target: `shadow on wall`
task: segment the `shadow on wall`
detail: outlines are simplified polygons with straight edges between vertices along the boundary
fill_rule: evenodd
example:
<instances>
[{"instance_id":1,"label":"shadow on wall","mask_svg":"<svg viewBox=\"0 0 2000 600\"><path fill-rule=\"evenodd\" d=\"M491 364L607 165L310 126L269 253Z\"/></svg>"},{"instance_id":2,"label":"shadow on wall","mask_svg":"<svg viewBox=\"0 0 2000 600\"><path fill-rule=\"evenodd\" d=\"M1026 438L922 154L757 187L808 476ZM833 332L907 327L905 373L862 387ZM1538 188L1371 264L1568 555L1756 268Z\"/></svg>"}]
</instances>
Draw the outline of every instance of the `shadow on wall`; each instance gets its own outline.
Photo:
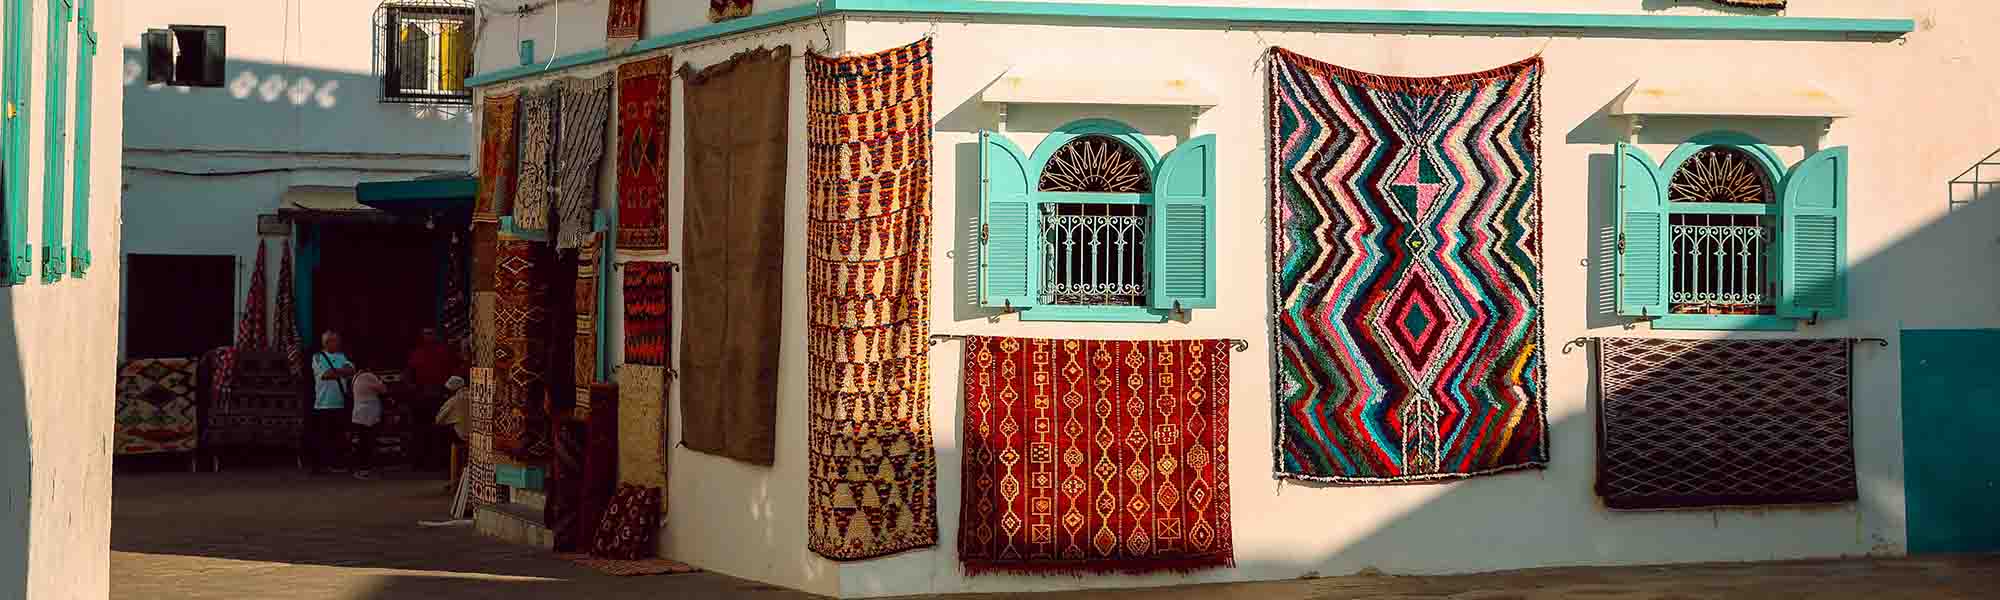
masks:
<instances>
[{"instance_id":1,"label":"shadow on wall","mask_svg":"<svg viewBox=\"0 0 2000 600\"><path fill-rule=\"evenodd\" d=\"M0 599L25 597L28 572L33 483L30 430L21 351L16 328L11 324L15 314L12 290L0 290L0 318L9 319L8 325L0 327L0 484L5 486L4 510L0 510Z\"/></svg>"},{"instance_id":2,"label":"shadow on wall","mask_svg":"<svg viewBox=\"0 0 2000 600\"><path fill-rule=\"evenodd\" d=\"M381 80L371 74L328 70L232 59L227 63L223 88L196 88L146 83L141 51L125 47L123 83L127 91L123 108L126 121L125 148L262 149L317 152L369 152L466 155L471 151L471 107L380 103Z\"/></svg>"}]
</instances>

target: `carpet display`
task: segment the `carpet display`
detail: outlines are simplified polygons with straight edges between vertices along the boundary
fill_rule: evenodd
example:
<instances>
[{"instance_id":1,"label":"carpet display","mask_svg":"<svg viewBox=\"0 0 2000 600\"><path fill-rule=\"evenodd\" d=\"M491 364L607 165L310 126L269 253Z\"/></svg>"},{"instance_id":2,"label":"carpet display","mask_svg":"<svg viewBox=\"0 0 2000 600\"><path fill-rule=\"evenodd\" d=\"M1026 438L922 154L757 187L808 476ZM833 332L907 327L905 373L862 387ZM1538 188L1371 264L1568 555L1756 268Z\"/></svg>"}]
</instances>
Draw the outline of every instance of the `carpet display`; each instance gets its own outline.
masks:
<instances>
[{"instance_id":1,"label":"carpet display","mask_svg":"<svg viewBox=\"0 0 2000 600\"><path fill-rule=\"evenodd\" d=\"M304 373L305 365L297 316L297 308L293 286L293 259L287 243L281 242L279 251L281 259L275 302L274 348L284 354L290 372L296 374Z\"/></svg>"},{"instance_id":2,"label":"carpet display","mask_svg":"<svg viewBox=\"0 0 2000 600\"><path fill-rule=\"evenodd\" d=\"M1597 372L1600 387L1598 421L1599 454L1596 490L1609 508L1635 510L1848 502L1858 498L1852 431L1850 341L1843 339L1733 340L1605 338L1599 342Z\"/></svg>"},{"instance_id":3,"label":"carpet display","mask_svg":"<svg viewBox=\"0 0 2000 600\"><path fill-rule=\"evenodd\" d=\"M835 58L808 56L808 186L807 273L850 273L853 277L809 277L807 286L808 324L808 548L835 561L871 558L937 544L936 461L931 429L928 342L930 307L932 45L928 40L868 55Z\"/></svg>"},{"instance_id":4,"label":"carpet display","mask_svg":"<svg viewBox=\"0 0 2000 600\"><path fill-rule=\"evenodd\" d=\"M472 314L473 322L472 342L473 366L492 367L495 353L496 341L496 321L497 293L488 291L474 293Z\"/></svg>"},{"instance_id":5,"label":"carpet display","mask_svg":"<svg viewBox=\"0 0 2000 600\"><path fill-rule=\"evenodd\" d=\"M635 41L642 37L646 13L646 0L611 0L607 18L607 39L612 41L625 40Z\"/></svg>"},{"instance_id":6,"label":"carpet display","mask_svg":"<svg viewBox=\"0 0 2000 600\"><path fill-rule=\"evenodd\" d=\"M666 369L662 367L626 364L618 369L619 417L621 425L618 430L618 481L623 483L664 488L668 480L666 404L668 391Z\"/></svg>"},{"instance_id":7,"label":"carpet display","mask_svg":"<svg viewBox=\"0 0 2000 600\"><path fill-rule=\"evenodd\" d=\"M636 261L625 263L623 273L624 333L624 363L635 365L665 366L670 357L672 304L672 265L668 263Z\"/></svg>"},{"instance_id":8,"label":"carpet display","mask_svg":"<svg viewBox=\"0 0 2000 600\"><path fill-rule=\"evenodd\" d=\"M1538 57L1484 72L1444 77L1394 77L1355 71L1273 48L1268 81L1274 324L1275 470L1280 477L1342 483L1412 482L1543 467L1548 462L1541 274L1539 106L1542 63Z\"/></svg>"},{"instance_id":9,"label":"carpet display","mask_svg":"<svg viewBox=\"0 0 2000 600\"><path fill-rule=\"evenodd\" d=\"M620 412L618 403L620 391L615 384L595 384L589 387L592 409L587 424L578 521L581 539L595 541L600 524L619 483Z\"/></svg>"},{"instance_id":10,"label":"carpet display","mask_svg":"<svg viewBox=\"0 0 2000 600\"><path fill-rule=\"evenodd\" d=\"M605 149L611 105L611 87L616 77L616 73L607 73L587 79L570 78L560 84L559 149L555 159L557 186L556 210L561 221L556 232L556 247L563 249L578 248L591 235L595 211L598 206L598 186Z\"/></svg>"},{"instance_id":11,"label":"carpet display","mask_svg":"<svg viewBox=\"0 0 2000 600\"><path fill-rule=\"evenodd\" d=\"M497 259L498 239L498 222L475 222L471 225L471 285L474 292L490 292L494 290Z\"/></svg>"},{"instance_id":12,"label":"carpet display","mask_svg":"<svg viewBox=\"0 0 2000 600\"><path fill-rule=\"evenodd\" d=\"M709 18L711 22L718 22L748 16L753 12L753 0L709 0Z\"/></svg>"},{"instance_id":13,"label":"carpet display","mask_svg":"<svg viewBox=\"0 0 2000 600\"><path fill-rule=\"evenodd\" d=\"M516 119L520 96L512 93L486 96L479 119L481 126L478 191L473 212L474 223L497 222L498 216L511 213L516 182L515 175L518 147Z\"/></svg>"},{"instance_id":14,"label":"carpet display","mask_svg":"<svg viewBox=\"0 0 2000 600\"><path fill-rule=\"evenodd\" d=\"M471 497L477 502L483 504L493 504L498 502L498 490L495 465L497 460L493 445L495 377L493 368L471 368L468 386L469 426L467 470L471 473Z\"/></svg>"},{"instance_id":15,"label":"carpet display","mask_svg":"<svg viewBox=\"0 0 2000 600\"><path fill-rule=\"evenodd\" d=\"M649 558L656 555L656 543L662 511L661 488L620 484L599 526L589 554L601 558L631 560Z\"/></svg>"},{"instance_id":16,"label":"carpet display","mask_svg":"<svg viewBox=\"0 0 2000 600\"><path fill-rule=\"evenodd\" d=\"M211 379L217 382L226 381L226 387L210 386L210 393L197 409L201 414L201 447L211 450L228 447L297 448L302 440L304 417L311 399L301 391L301 373L290 365L285 353L276 349L238 351L232 347L210 352L205 360L213 365Z\"/></svg>"},{"instance_id":17,"label":"carpet display","mask_svg":"<svg viewBox=\"0 0 2000 600\"><path fill-rule=\"evenodd\" d=\"M964 342L964 484L958 536L960 560L968 573L1004 572L1073 574L1175 572L1234 565L1228 471L1230 340L1112 341L974 336Z\"/></svg>"},{"instance_id":18,"label":"carpet display","mask_svg":"<svg viewBox=\"0 0 2000 600\"><path fill-rule=\"evenodd\" d=\"M575 333L573 348L573 375L574 395L573 418L580 420L588 419L592 406L592 386L597 383L598 343L596 328L599 276L598 271L604 237L601 232L590 235L579 249L574 294Z\"/></svg>"},{"instance_id":19,"label":"carpet display","mask_svg":"<svg viewBox=\"0 0 2000 600\"><path fill-rule=\"evenodd\" d=\"M671 112L672 56L662 55L649 59L626 63L618 67L618 163L617 178L618 202L616 247L621 257L635 259L656 259L664 257L668 249L667 186Z\"/></svg>"},{"instance_id":20,"label":"carpet display","mask_svg":"<svg viewBox=\"0 0 2000 600\"><path fill-rule=\"evenodd\" d=\"M126 361L120 368L117 381L114 454L125 455L192 451L197 447L198 436L196 399L198 364L195 359L169 358Z\"/></svg>"},{"instance_id":21,"label":"carpet display","mask_svg":"<svg viewBox=\"0 0 2000 600\"><path fill-rule=\"evenodd\" d=\"M548 457L551 449L543 403L547 383L547 333L550 318L545 296L548 283L543 271L552 270L550 253L545 245L503 234L500 238L496 269L495 344L493 365L495 373L494 448L498 453L523 461L533 461Z\"/></svg>"},{"instance_id":22,"label":"carpet display","mask_svg":"<svg viewBox=\"0 0 2000 600\"><path fill-rule=\"evenodd\" d=\"M521 93L520 102L521 122L520 126L518 183L510 210L504 214L511 214L516 231L546 231L549 225L550 211L556 184L553 161L555 138L554 122L559 96L555 85L529 89Z\"/></svg>"},{"instance_id":23,"label":"carpet display","mask_svg":"<svg viewBox=\"0 0 2000 600\"><path fill-rule=\"evenodd\" d=\"M237 348L246 350L263 349L270 347L266 318L267 286L265 272L266 244L260 240L259 242L241 317L238 322L235 340Z\"/></svg>"},{"instance_id":24,"label":"carpet display","mask_svg":"<svg viewBox=\"0 0 2000 600\"><path fill-rule=\"evenodd\" d=\"M682 282L688 299L700 299L685 306L683 353L680 358L684 444L689 449L759 465L772 465L775 451L779 355L782 335L782 288L770 278L784 268L790 47L742 51L726 61L697 71L685 66L682 73L686 106L685 257Z\"/></svg>"}]
</instances>

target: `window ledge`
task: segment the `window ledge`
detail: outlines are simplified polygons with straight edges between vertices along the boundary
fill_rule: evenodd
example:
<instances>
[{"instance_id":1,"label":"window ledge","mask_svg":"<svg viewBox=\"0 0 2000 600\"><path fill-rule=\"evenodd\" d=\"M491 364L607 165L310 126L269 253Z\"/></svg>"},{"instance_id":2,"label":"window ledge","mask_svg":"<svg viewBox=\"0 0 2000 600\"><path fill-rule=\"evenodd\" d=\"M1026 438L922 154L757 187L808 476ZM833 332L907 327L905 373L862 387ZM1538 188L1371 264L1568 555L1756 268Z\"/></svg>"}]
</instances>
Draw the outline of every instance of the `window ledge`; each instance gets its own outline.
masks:
<instances>
[{"instance_id":1,"label":"window ledge","mask_svg":"<svg viewBox=\"0 0 2000 600\"><path fill-rule=\"evenodd\" d=\"M1677 315L1660 316L1647 322L1653 330L1745 330L1768 331L1791 331L1796 329L1798 320L1771 315Z\"/></svg>"},{"instance_id":2,"label":"window ledge","mask_svg":"<svg viewBox=\"0 0 2000 600\"><path fill-rule=\"evenodd\" d=\"M1043 305L1019 311L1021 321L1114 322L1143 323L1158 323L1167 321L1166 312L1146 307L1124 306L1079 306Z\"/></svg>"}]
</instances>

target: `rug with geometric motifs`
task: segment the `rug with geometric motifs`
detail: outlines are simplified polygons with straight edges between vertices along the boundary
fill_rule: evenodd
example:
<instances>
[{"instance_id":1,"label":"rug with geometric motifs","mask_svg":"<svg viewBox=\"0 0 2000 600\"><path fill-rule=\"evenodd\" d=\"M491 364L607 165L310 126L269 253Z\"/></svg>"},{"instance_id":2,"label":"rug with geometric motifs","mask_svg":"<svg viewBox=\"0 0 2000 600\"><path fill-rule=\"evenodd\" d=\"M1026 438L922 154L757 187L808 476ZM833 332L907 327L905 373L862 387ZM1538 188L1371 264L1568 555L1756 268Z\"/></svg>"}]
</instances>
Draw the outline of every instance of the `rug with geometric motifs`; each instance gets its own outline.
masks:
<instances>
[{"instance_id":1,"label":"rug with geometric motifs","mask_svg":"<svg viewBox=\"0 0 2000 600\"><path fill-rule=\"evenodd\" d=\"M963 373L965 446L959 553L963 568L970 574L995 572L1076 574L1178 572L1234 565L1227 458L1230 340L1117 341L977 337L966 339Z\"/></svg>"},{"instance_id":2,"label":"rug with geometric motifs","mask_svg":"<svg viewBox=\"0 0 2000 600\"><path fill-rule=\"evenodd\" d=\"M1597 372L1599 383L1599 450L1596 490L1609 509L1638 510L1851 502L1858 497L1852 437L1850 340L1841 339L1737 340L1606 338L1599 341Z\"/></svg>"}]
</instances>

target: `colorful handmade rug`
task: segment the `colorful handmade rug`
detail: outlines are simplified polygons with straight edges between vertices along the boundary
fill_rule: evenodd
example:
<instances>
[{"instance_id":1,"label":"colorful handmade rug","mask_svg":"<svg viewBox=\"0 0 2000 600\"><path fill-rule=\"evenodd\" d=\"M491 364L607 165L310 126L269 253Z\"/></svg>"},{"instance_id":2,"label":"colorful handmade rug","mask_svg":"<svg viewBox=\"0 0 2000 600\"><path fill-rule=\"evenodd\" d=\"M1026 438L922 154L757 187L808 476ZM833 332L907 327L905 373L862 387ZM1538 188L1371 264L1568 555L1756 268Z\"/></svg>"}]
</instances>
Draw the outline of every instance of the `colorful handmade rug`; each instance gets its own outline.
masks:
<instances>
[{"instance_id":1,"label":"colorful handmade rug","mask_svg":"<svg viewBox=\"0 0 2000 600\"><path fill-rule=\"evenodd\" d=\"M513 93L486 96L481 116L481 139L478 193L475 200L473 219L474 223L497 222L499 215L511 214L516 181L515 176L518 147L516 116L520 97Z\"/></svg>"},{"instance_id":2,"label":"colorful handmade rug","mask_svg":"<svg viewBox=\"0 0 2000 600\"><path fill-rule=\"evenodd\" d=\"M276 324L274 330L276 349L284 354L292 373L303 373L305 368L293 284L293 258L288 244L281 242L280 247L281 260L274 309L276 313L274 317Z\"/></svg>"},{"instance_id":3,"label":"colorful handmade rug","mask_svg":"<svg viewBox=\"0 0 2000 600\"><path fill-rule=\"evenodd\" d=\"M469 427L467 468L471 475L471 497L477 502L483 504L493 504L498 502L498 488L495 476L497 457L493 447L495 381L494 370L490 368L476 367L470 370L470 381L467 388L469 396Z\"/></svg>"},{"instance_id":4,"label":"colorful handmade rug","mask_svg":"<svg viewBox=\"0 0 2000 600\"><path fill-rule=\"evenodd\" d=\"M603 573L616 576L636 576L691 573L700 571L700 569L678 561L656 558L632 560L605 559L592 557L584 554L560 554L556 556Z\"/></svg>"},{"instance_id":5,"label":"colorful handmade rug","mask_svg":"<svg viewBox=\"0 0 2000 600\"><path fill-rule=\"evenodd\" d=\"M607 18L607 40L612 41L635 41L642 37L645 20L646 0L611 0Z\"/></svg>"},{"instance_id":6,"label":"colorful handmade rug","mask_svg":"<svg viewBox=\"0 0 2000 600\"><path fill-rule=\"evenodd\" d=\"M711 22L718 22L748 16L753 12L753 0L710 0L709 18Z\"/></svg>"},{"instance_id":7,"label":"colorful handmade rug","mask_svg":"<svg viewBox=\"0 0 2000 600\"><path fill-rule=\"evenodd\" d=\"M633 261L624 264L623 290L624 314L624 360L625 364L660 366L666 365L669 358L671 345L672 287L672 264L661 262Z\"/></svg>"},{"instance_id":8,"label":"colorful handmade rug","mask_svg":"<svg viewBox=\"0 0 2000 600\"><path fill-rule=\"evenodd\" d=\"M494 371L495 375L494 449L499 453L523 461L535 461L548 457L551 450L543 399L546 392L547 350L549 309L545 299L548 282L542 271L553 269L547 247L539 243L502 234L499 244L496 284Z\"/></svg>"},{"instance_id":9,"label":"colorful handmade rug","mask_svg":"<svg viewBox=\"0 0 2000 600\"><path fill-rule=\"evenodd\" d=\"M621 483L664 488L668 480L666 415L665 406L668 391L665 367L627 364L619 367L617 374L619 396L618 461L618 479Z\"/></svg>"},{"instance_id":10,"label":"colorful handmade rug","mask_svg":"<svg viewBox=\"0 0 2000 600\"><path fill-rule=\"evenodd\" d=\"M618 202L618 232L615 247L623 259L658 259L664 257L668 249L667 186L671 112L671 56L661 55L653 58L623 64L618 69L619 86L618 133L620 144L617 176Z\"/></svg>"},{"instance_id":11,"label":"colorful handmade rug","mask_svg":"<svg viewBox=\"0 0 2000 600\"><path fill-rule=\"evenodd\" d=\"M592 406L592 386L597 383L598 345L596 326L599 278L597 273L605 234L601 233L591 234L579 249L574 294L575 333L573 347L573 376L574 394L573 419L588 420Z\"/></svg>"},{"instance_id":12,"label":"colorful handmade rug","mask_svg":"<svg viewBox=\"0 0 2000 600\"><path fill-rule=\"evenodd\" d=\"M605 148L611 105L611 89L616 73L606 73L597 77L587 79L569 78L560 84L560 147L555 159L557 184L556 208L561 221L556 232L556 247L563 249L578 248L591 235L595 211L598 206L598 185Z\"/></svg>"},{"instance_id":13,"label":"colorful handmade rug","mask_svg":"<svg viewBox=\"0 0 2000 600\"><path fill-rule=\"evenodd\" d=\"M808 56L808 166L807 303L812 308L807 330L809 427L808 547L818 554L840 561L871 558L937 544L936 463L931 432L928 348L931 217L930 208L932 45L928 40L870 55L835 58Z\"/></svg>"},{"instance_id":14,"label":"colorful handmade rug","mask_svg":"<svg viewBox=\"0 0 2000 600\"><path fill-rule=\"evenodd\" d=\"M552 165L555 140L554 112L557 108L559 93L554 84L526 90L520 94L521 128L519 146L519 178L510 211L516 231L547 231L555 186L555 176Z\"/></svg>"},{"instance_id":15,"label":"colorful handmade rug","mask_svg":"<svg viewBox=\"0 0 2000 600\"><path fill-rule=\"evenodd\" d=\"M600 524L590 552L592 556L611 559L635 560L656 556L656 543L662 511L661 488L621 484L612 498Z\"/></svg>"},{"instance_id":16,"label":"colorful handmade rug","mask_svg":"<svg viewBox=\"0 0 2000 600\"><path fill-rule=\"evenodd\" d=\"M196 403L198 364L195 359L171 358L133 360L123 364L118 373L114 454L126 455L194 451L198 442L198 417Z\"/></svg>"},{"instance_id":17,"label":"colorful handmade rug","mask_svg":"<svg viewBox=\"0 0 2000 600\"><path fill-rule=\"evenodd\" d=\"M959 543L959 558L968 572L1089 573L1183 571L1234 565L1228 474L1229 379L1232 342L1228 340L1124 341L974 337L966 339L963 379L965 453Z\"/></svg>"},{"instance_id":18,"label":"colorful handmade rug","mask_svg":"<svg viewBox=\"0 0 2000 600\"><path fill-rule=\"evenodd\" d=\"M1344 483L1408 482L1461 477L1544 465L1548 461L1540 277L1540 57L1476 74L1423 78L1385 76L1354 71L1274 48L1269 74L1273 282L1276 446L1274 467L1280 477Z\"/></svg>"},{"instance_id":19,"label":"colorful handmade rug","mask_svg":"<svg viewBox=\"0 0 2000 600\"><path fill-rule=\"evenodd\" d=\"M686 230L684 275L687 297L702 299L685 306L680 401L684 423L682 444L690 449L758 465L772 465L775 452L779 355L784 334L782 286L772 284L770 278L744 276L784 272L788 114L791 55L789 46L740 52L725 62L699 70L683 68L687 159L685 189Z\"/></svg>"},{"instance_id":20,"label":"colorful handmade rug","mask_svg":"<svg viewBox=\"0 0 2000 600\"><path fill-rule=\"evenodd\" d=\"M266 245L261 239L258 246L242 315L237 325L236 338L236 346L241 349L264 349L270 347L267 325L265 304L268 297L265 269Z\"/></svg>"},{"instance_id":21,"label":"colorful handmade rug","mask_svg":"<svg viewBox=\"0 0 2000 600\"><path fill-rule=\"evenodd\" d=\"M1846 502L1859 498L1851 430L1851 343L1846 339L1717 340L1606 338L1599 341L1597 370L1599 381L1599 451L1596 490L1609 508L1633 510Z\"/></svg>"}]
</instances>

